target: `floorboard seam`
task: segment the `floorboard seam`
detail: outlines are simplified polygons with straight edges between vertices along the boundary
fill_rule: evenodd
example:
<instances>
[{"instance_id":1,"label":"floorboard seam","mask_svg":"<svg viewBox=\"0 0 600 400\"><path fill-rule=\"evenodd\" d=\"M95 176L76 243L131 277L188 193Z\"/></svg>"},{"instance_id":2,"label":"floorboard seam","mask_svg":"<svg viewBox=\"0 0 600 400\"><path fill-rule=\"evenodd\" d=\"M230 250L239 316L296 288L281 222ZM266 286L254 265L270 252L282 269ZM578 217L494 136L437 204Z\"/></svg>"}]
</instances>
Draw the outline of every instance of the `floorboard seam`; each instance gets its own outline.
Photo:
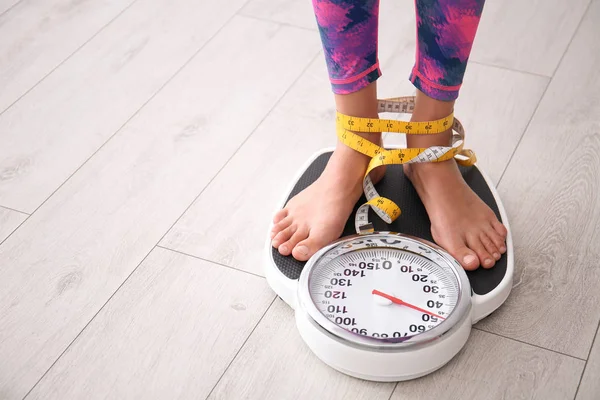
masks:
<instances>
[{"instance_id":1,"label":"floorboard seam","mask_svg":"<svg viewBox=\"0 0 600 400\"><path fill-rule=\"evenodd\" d=\"M548 351L564 356L572 358L578 360L583 361L587 361L584 359L579 357L564 353L558 351L543 347L542 346L526 342L521 340L506 336L493 332L482 329L483 328L473 327L473 329L503 338L509 340L541 349L547 351Z\"/></svg>"},{"instance_id":2,"label":"floorboard seam","mask_svg":"<svg viewBox=\"0 0 600 400\"><path fill-rule=\"evenodd\" d=\"M524 128L507 162L505 167L502 172L497 182L496 187L499 187L505 174L509 167L522 141L525 136L542 101L552 81L552 78L546 82L546 85L534 109L531 114L531 115Z\"/></svg>"},{"instance_id":3,"label":"floorboard seam","mask_svg":"<svg viewBox=\"0 0 600 400\"><path fill-rule=\"evenodd\" d=\"M104 25L95 33L77 48L63 60L60 62L40 79L36 83L15 99L12 103L7 106L4 110L0 111L0 116L1 116L35 88L49 76L77 53L85 46L102 32L134 4L139 0L134 0L129 4L114 17Z\"/></svg>"},{"instance_id":4,"label":"floorboard seam","mask_svg":"<svg viewBox=\"0 0 600 400\"><path fill-rule=\"evenodd\" d=\"M534 72L517 69L504 66L473 60L469 60L469 64L474 64L482 66L504 70L512 72L519 73L536 77L543 78L547 80L551 80L552 76L536 73Z\"/></svg>"},{"instance_id":5,"label":"floorboard seam","mask_svg":"<svg viewBox=\"0 0 600 400\"><path fill-rule=\"evenodd\" d=\"M580 387L587 368L587 365L591 355L591 352L594 346L596 341L598 338L598 334L600 330L600 323L599 321L596 331L596 333L593 340L589 350L587 358L578 383L574 398L575 399L577 398Z\"/></svg>"},{"instance_id":6,"label":"floorboard seam","mask_svg":"<svg viewBox=\"0 0 600 400\"><path fill-rule=\"evenodd\" d=\"M0 12L0 17L1 17L5 14L9 12L20 3L24 0L19 0L4 11L1 14Z\"/></svg>"},{"instance_id":7,"label":"floorboard seam","mask_svg":"<svg viewBox=\"0 0 600 400\"><path fill-rule=\"evenodd\" d=\"M277 298L277 296L274 296L273 299L258 321L249 334L227 366L211 390L208 394L205 399L209 399L212 394L224 376L246 344L256 329L260 324L266 315L273 305Z\"/></svg>"},{"instance_id":8,"label":"floorboard seam","mask_svg":"<svg viewBox=\"0 0 600 400\"><path fill-rule=\"evenodd\" d=\"M168 247L160 245L156 245L157 248L159 248L176 253L189 257L206 262L227 268L236 271L248 274L265 279L265 277L261 275L248 271L233 267L223 263L204 258L188 253Z\"/></svg>"},{"instance_id":9,"label":"floorboard seam","mask_svg":"<svg viewBox=\"0 0 600 400\"><path fill-rule=\"evenodd\" d=\"M579 31L582 23L588 13L590 8L593 1L594 0L588 0L588 3L578 23L576 28L573 33L573 34L570 39L568 44L565 49L559 61L554 69L552 73L552 77L553 77L560 66L575 37Z\"/></svg>"},{"instance_id":10,"label":"floorboard seam","mask_svg":"<svg viewBox=\"0 0 600 400\"><path fill-rule=\"evenodd\" d=\"M540 105L544 99L548 88L553 80L556 72L562 63L566 54L571 46L573 41L580 29L582 23L586 15L588 14L591 3L591 0L590 0L587 5L585 10L576 28L555 68L550 79L546 84L546 86L539 100L516 145L500 177L496 186L499 187L505 174L509 167L517 151L531 124L538 110Z\"/></svg>"},{"instance_id":11,"label":"floorboard seam","mask_svg":"<svg viewBox=\"0 0 600 400\"><path fill-rule=\"evenodd\" d=\"M396 389L399 383L400 382L396 382L392 391L389 397L388 396L388 400L391 400Z\"/></svg>"},{"instance_id":12,"label":"floorboard seam","mask_svg":"<svg viewBox=\"0 0 600 400\"><path fill-rule=\"evenodd\" d=\"M273 23L288 27L296 28L304 30L315 33L319 33L318 32L317 28L309 28L291 23L270 19L265 17L261 17L249 14L247 14L240 10L237 15L242 17L254 19L260 21Z\"/></svg>"},{"instance_id":13,"label":"floorboard seam","mask_svg":"<svg viewBox=\"0 0 600 400\"><path fill-rule=\"evenodd\" d=\"M29 215L17 226L2 240L0 240L0 248L4 242L5 242L29 219L30 215Z\"/></svg>"},{"instance_id":14,"label":"floorboard seam","mask_svg":"<svg viewBox=\"0 0 600 400\"><path fill-rule=\"evenodd\" d=\"M26 215L27 216L31 215L30 214L23 211L18 210L13 208L1 205L0 204L0 208L2 208L11 211Z\"/></svg>"}]
</instances>

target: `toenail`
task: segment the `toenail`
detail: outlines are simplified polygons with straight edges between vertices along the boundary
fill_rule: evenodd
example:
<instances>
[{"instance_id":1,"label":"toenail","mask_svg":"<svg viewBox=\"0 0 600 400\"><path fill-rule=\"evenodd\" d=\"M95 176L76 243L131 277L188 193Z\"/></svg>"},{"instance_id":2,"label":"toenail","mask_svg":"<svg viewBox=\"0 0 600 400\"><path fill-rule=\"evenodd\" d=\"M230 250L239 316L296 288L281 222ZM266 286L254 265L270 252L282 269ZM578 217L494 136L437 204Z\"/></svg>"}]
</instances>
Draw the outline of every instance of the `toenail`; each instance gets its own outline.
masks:
<instances>
[{"instance_id":1,"label":"toenail","mask_svg":"<svg viewBox=\"0 0 600 400\"><path fill-rule=\"evenodd\" d=\"M283 246L279 247L279 251L283 253L287 253L288 249L289 248L285 245L281 245Z\"/></svg>"},{"instance_id":2,"label":"toenail","mask_svg":"<svg viewBox=\"0 0 600 400\"><path fill-rule=\"evenodd\" d=\"M308 248L305 246L298 246L296 249L299 254L306 256L308 253Z\"/></svg>"},{"instance_id":3,"label":"toenail","mask_svg":"<svg viewBox=\"0 0 600 400\"><path fill-rule=\"evenodd\" d=\"M507 249L506 248L505 246L502 246L500 249L501 252L504 253L505 253Z\"/></svg>"},{"instance_id":4,"label":"toenail","mask_svg":"<svg viewBox=\"0 0 600 400\"><path fill-rule=\"evenodd\" d=\"M485 260L485 264L487 265L491 265L493 264L493 260L488 258L488 259Z\"/></svg>"},{"instance_id":5,"label":"toenail","mask_svg":"<svg viewBox=\"0 0 600 400\"><path fill-rule=\"evenodd\" d=\"M476 261L476 257L472 255L468 255L463 258L463 262L468 265L472 264Z\"/></svg>"},{"instance_id":6,"label":"toenail","mask_svg":"<svg viewBox=\"0 0 600 400\"><path fill-rule=\"evenodd\" d=\"M494 258L499 259L500 259L500 254L499 253L495 253L493 254Z\"/></svg>"}]
</instances>

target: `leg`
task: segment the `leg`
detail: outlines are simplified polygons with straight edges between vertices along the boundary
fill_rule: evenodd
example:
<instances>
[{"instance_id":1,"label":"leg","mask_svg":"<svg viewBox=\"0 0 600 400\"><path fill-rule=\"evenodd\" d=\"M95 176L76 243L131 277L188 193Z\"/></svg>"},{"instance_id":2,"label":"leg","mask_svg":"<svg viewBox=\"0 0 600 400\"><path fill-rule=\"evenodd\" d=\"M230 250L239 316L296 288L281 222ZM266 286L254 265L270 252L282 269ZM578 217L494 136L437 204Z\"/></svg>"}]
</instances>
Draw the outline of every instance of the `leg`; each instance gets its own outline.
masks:
<instances>
[{"instance_id":1,"label":"leg","mask_svg":"<svg viewBox=\"0 0 600 400\"><path fill-rule=\"evenodd\" d=\"M326 61L338 111L354 116L378 118L376 81L380 74L377 56L378 0L312 0L321 35ZM317 181L289 201L284 208L274 216L274 227L271 233L272 244L283 255L291 255L300 260L306 260L322 247L339 238L354 206L362 194L362 182L369 158L339 143L329 162ZM372 142L381 142L381 133L359 134ZM379 180L383 172L381 168L375 171L380 176L372 176L373 180Z\"/></svg>"},{"instance_id":2,"label":"leg","mask_svg":"<svg viewBox=\"0 0 600 400\"><path fill-rule=\"evenodd\" d=\"M417 103L412 117L413 121L425 121L445 117L453 111L454 101L457 98L485 0L416 0L418 44L416 62L410 78L417 88ZM465 183L454 160L440 163L414 164L405 166L406 173L413 183L427 210L432 224L432 236L437 243L448 251L468 270L476 269L480 265L486 268L491 268L506 250L504 242L507 232L504 226L496 219L495 215ZM435 145L450 146L452 132L448 131L437 135L408 135L408 147L427 147Z\"/></svg>"}]
</instances>

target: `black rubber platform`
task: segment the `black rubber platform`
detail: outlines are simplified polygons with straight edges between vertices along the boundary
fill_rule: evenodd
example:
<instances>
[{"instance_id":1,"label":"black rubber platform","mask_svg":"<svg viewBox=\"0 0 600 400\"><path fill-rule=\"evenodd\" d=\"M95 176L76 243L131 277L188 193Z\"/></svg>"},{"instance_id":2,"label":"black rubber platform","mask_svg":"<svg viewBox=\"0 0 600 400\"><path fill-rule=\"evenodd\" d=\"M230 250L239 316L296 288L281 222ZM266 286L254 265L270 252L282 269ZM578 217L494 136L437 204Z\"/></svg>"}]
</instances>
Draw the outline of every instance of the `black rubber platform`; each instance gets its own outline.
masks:
<instances>
[{"instance_id":1,"label":"black rubber platform","mask_svg":"<svg viewBox=\"0 0 600 400\"><path fill-rule=\"evenodd\" d=\"M424 207L411 183L403 174L403 169L401 165L388 166L385 177L376 187L379 194L394 201L402 211L400 217L389 226L375 214L371 208L369 212L369 219L373 224L376 231L391 231L419 237L433 242L430 231L430 222ZM479 268L476 270L467 272L473 291L478 294L483 295L496 288L505 275L507 267L507 258L504 254L492 269ZM498 219L502 220L493 196L484 178L476 167L460 167L461 171L466 182L495 213ZM323 170L332 153L324 153L314 161L301 177L290 195L288 200L315 181ZM298 279L305 263L296 260L291 256L286 257L279 254L277 250L273 249L272 254L276 265L285 276L291 279ZM356 205L353 213L347 222L342 236L356 234L354 221L355 213L359 206L367 201L364 195Z\"/></svg>"}]
</instances>

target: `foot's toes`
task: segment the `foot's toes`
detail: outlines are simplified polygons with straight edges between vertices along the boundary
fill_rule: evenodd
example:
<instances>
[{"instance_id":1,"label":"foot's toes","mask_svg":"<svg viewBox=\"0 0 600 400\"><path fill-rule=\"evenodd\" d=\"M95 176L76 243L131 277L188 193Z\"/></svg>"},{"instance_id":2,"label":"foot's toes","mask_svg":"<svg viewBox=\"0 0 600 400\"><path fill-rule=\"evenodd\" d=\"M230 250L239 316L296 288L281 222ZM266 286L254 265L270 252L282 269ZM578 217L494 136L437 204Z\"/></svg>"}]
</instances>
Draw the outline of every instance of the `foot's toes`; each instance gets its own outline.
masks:
<instances>
[{"instance_id":1,"label":"foot's toes","mask_svg":"<svg viewBox=\"0 0 600 400\"><path fill-rule=\"evenodd\" d=\"M495 261L493 257L486 249L481 240L479 235L467 235L467 243L468 247L474 251L479 259L481 265L485 268L490 268L495 265Z\"/></svg>"},{"instance_id":2,"label":"foot's toes","mask_svg":"<svg viewBox=\"0 0 600 400\"><path fill-rule=\"evenodd\" d=\"M281 220L277 223L274 224L271 231L271 239L272 239L280 232L289 227L292 223L293 220L289 215Z\"/></svg>"},{"instance_id":3,"label":"foot's toes","mask_svg":"<svg viewBox=\"0 0 600 400\"><path fill-rule=\"evenodd\" d=\"M499 235L504 239L502 240L506 239L508 232L506 228L502 223L497 220L494 219L492 222L492 225L494 229L497 233Z\"/></svg>"},{"instance_id":4,"label":"foot's toes","mask_svg":"<svg viewBox=\"0 0 600 400\"><path fill-rule=\"evenodd\" d=\"M491 239L495 246L502 255L506 252L506 248L505 237L500 235L491 225L489 228L485 230L485 235L486 233L490 240Z\"/></svg>"},{"instance_id":5,"label":"foot's toes","mask_svg":"<svg viewBox=\"0 0 600 400\"><path fill-rule=\"evenodd\" d=\"M292 253L295 258L301 261L306 261L320 249L325 246L328 242L326 240L326 236L322 234L318 231L311 231L311 232L307 239L297 244Z\"/></svg>"},{"instance_id":6,"label":"foot's toes","mask_svg":"<svg viewBox=\"0 0 600 400\"><path fill-rule=\"evenodd\" d=\"M284 209L279 210L274 216L273 219L273 223L276 224L278 223L286 217L287 217L288 214L288 210L284 208Z\"/></svg>"},{"instance_id":7,"label":"foot's toes","mask_svg":"<svg viewBox=\"0 0 600 400\"><path fill-rule=\"evenodd\" d=\"M465 270L476 270L480 264L479 259L475 252L474 252L467 247L463 245L463 246L457 248L450 253L458 260Z\"/></svg>"},{"instance_id":8,"label":"foot's toes","mask_svg":"<svg viewBox=\"0 0 600 400\"><path fill-rule=\"evenodd\" d=\"M297 260L302 261L306 261L317 251L315 251L310 247L308 246L311 244L304 243L307 241L303 241L305 242L302 242L294 248L292 254Z\"/></svg>"},{"instance_id":9,"label":"foot's toes","mask_svg":"<svg viewBox=\"0 0 600 400\"><path fill-rule=\"evenodd\" d=\"M277 248L283 243L289 240L292 235L297 231L297 224L293 224L280 231L273 237L272 242L272 246L276 248Z\"/></svg>"},{"instance_id":10,"label":"foot's toes","mask_svg":"<svg viewBox=\"0 0 600 400\"><path fill-rule=\"evenodd\" d=\"M436 234L438 231L432 227L432 233L434 241L448 252L462 265L465 270L474 270L478 268L480 264L478 256L474 251L470 249L462 238L458 236L444 236Z\"/></svg>"},{"instance_id":11,"label":"foot's toes","mask_svg":"<svg viewBox=\"0 0 600 400\"><path fill-rule=\"evenodd\" d=\"M292 236L286 241L278 247L279 253L285 256L289 256L292 252L292 251L299 242L307 238L309 230L303 227L296 230Z\"/></svg>"},{"instance_id":12,"label":"foot's toes","mask_svg":"<svg viewBox=\"0 0 600 400\"><path fill-rule=\"evenodd\" d=\"M495 243L486 233L482 232L480 235L480 238L481 242L489 254L491 254L496 261L500 259L501 255L499 250Z\"/></svg>"}]
</instances>

